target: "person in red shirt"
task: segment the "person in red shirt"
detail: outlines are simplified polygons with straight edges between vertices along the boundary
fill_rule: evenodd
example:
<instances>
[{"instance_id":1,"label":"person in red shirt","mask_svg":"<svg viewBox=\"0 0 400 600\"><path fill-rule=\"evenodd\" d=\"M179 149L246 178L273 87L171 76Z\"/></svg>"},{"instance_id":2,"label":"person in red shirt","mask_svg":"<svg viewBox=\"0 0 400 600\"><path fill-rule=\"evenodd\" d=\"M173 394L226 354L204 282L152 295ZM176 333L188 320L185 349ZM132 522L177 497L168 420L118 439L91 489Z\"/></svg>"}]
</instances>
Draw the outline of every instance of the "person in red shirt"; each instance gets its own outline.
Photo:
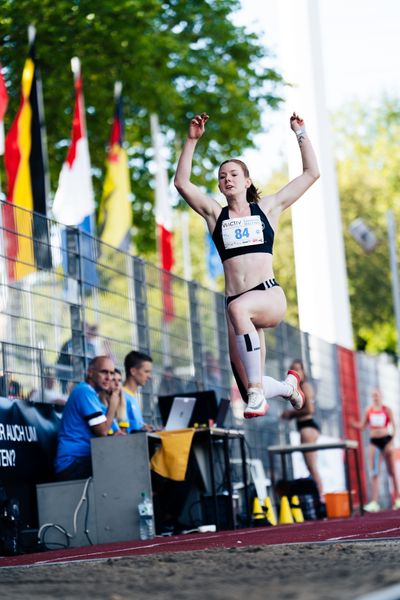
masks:
<instances>
[{"instance_id":1,"label":"person in red shirt","mask_svg":"<svg viewBox=\"0 0 400 600\"><path fill-rule=\"evenodd\" d=\"M392 410L387 406L383 404L382 394L379 389L373 389L371 394L372 404L366 408L362 422L353 421L352 427L362 430L369 428L370 432L369 457L370 471L372 475L371 486L371 501L363 508L368 512L377 512L381 509L378 502L379 494L379 481L380 467L383 459L385 460L389 476L391 480L394 500L393 505L393 509L400 509L400 501L399 486L396 471L394 448L394 443L395 425Z\"/></svg>"}]
</instances>

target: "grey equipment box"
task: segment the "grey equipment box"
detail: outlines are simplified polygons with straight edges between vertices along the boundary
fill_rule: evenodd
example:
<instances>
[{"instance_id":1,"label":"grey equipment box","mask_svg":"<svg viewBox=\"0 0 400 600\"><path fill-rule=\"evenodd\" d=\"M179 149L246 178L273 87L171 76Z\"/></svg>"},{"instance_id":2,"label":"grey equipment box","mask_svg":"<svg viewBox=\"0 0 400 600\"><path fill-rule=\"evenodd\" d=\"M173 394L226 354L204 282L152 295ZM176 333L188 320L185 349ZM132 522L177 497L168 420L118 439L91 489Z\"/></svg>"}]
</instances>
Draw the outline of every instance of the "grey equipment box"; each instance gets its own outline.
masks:
<instances>
[{"instance_id":1,"label":"grey equipment box","mask_svg":"<svg viewBox=\"0 0 400 600\"><path fill-rule=\"evenodd\" d=\"M92 481L83 480L70 481L37 485L39 528L43 528L40 537L42 542L50 549L57 549L64 546L77 547L90 545L90 542L97 543L95 508ZM81 499L86 495L86 500ZM68 537L67 533L73 537Z\"/></svg>"},{"instance_id":2,"label":"grey equipment box","mask_svg":"<svg viewBox=\"0 0 400 600\"><path fill-rule=\"evenodd\" d=\"M97 537L99 543L118 541L125 541L139 539L139 522L138 505L141 500L141 495L143 491L152 500L149 452L147 435L143 432L131 435L92 439L93 482L94 498L96 509Z\"/></svg>"},{"instance_id":3,"label":"grey equipment box","mask_svg":"<svg viewBox=\"0 0 400 600\"><path fill-rule=\"evenodd\" d=\"M139 522L138 505L141 499L141 493L145 492L152 499L148 444L147 435L142 433L132 435L97 438L92 439L92 452L93 476L87 486L87 499L81 502L79 510L77 510L88 480L79 480L37 485L39 527L48 524L56 524L74 537L68 539L71 547L85 546L92 544L134 540L139 539ZM43 531L46 544L58 547L57 544L67 545L67 536L56 527L45 527ZM77 530L74 536L74 522Z\"/></svg>"}]
</instances>

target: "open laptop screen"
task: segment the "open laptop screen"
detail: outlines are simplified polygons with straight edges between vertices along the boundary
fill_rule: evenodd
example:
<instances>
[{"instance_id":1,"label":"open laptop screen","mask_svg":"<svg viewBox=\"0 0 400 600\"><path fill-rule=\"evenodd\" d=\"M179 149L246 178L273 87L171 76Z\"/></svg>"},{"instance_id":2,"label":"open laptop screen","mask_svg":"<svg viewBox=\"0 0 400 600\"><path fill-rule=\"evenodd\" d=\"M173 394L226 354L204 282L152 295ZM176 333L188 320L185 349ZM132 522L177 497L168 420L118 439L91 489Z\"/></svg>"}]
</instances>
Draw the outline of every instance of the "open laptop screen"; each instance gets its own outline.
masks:
<instances>
[{"instance_id":1,"label":"open laptop screen","mask_svg":"<svg viewBox=\"0 0 400 600\"><path fill-rule=\"evenodd\" d=\"M184 397L178 396L174 398L165 427L166 431L186 429L189 425L190 420L192 415L196 399L192 397Z\"/></svg>"},{"instance_id":2,"label":"open laptop screen","mask_svg":"<svg viewBox=\"0 0 400 600\"><path fill-rule=\"evenodd\" d=\"M206 425L208 426L210 420L216 422L218 411L218 403L214 389L209 391L179 393L172 395L164 395L158 396L158 402L162 425L165 426L175 397L190 397L196 399L192 415L189 421L189 427Z\"/></svg>"}]
</instances>

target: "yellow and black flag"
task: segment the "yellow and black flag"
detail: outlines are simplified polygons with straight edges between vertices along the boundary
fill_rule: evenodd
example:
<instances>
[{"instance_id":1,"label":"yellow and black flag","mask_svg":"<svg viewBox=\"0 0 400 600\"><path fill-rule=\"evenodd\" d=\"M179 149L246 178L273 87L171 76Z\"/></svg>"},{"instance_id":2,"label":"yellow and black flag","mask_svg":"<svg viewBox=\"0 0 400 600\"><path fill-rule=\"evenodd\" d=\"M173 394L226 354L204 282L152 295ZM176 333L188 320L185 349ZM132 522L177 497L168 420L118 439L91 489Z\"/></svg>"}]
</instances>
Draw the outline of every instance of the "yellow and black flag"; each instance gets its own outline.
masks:
<instances>
[{"instance_id":1,"label":"yellow and black flag","mask_svg":"<svg viewBox=\"0 0 400 600\"><path fill-rule=\"evenodd\" d=\"M131 192L129 174L127 153L123 146L123 130L122 99L121 95L122 87L121 82L116 82L114 90L115 104L115 109L106 164L106 175L104 183L102 199L100 203L98 224L101 240L119 249L128 250L130 242L130 235L132 224L132 207L130 199Z\"/></svg>"},{"instance_id":2,"label":"yellow and black flag","mask_svg":"<svg viewBox=\"0 0 400 600\"><path fill-rule=\"evenodd\" d=\"M10 281L19 280L40 268L45 269L51 267L51 250L49 242L48 223L46 218L48 190L48 175L46 145L40 75L35 61L34 50L35 31L32 25L29 29L29 55L25 63L22 76L21 101L18 112L7 134L5 144L5 165L7 177L7 196L3 211L3 223L5 231L5 253L7 260L7 272Z\"/></svg>"}]
</instances>

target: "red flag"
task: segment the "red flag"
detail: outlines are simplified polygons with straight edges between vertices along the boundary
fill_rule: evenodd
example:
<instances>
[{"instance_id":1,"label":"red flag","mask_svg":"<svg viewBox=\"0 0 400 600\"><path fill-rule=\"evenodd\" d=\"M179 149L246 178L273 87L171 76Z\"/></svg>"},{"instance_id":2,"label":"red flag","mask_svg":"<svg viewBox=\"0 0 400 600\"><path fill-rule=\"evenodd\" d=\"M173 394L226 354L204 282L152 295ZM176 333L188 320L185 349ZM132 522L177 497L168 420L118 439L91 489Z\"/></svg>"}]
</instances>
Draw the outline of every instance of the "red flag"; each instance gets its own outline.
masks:
<instances>
[{"instance_id":1,"label":"red flag","mask_svg":"<svg viewBox=\"0 0 400 600\"><path fill-rule=\"evenodd\" d=\"M162 155L162 147L161 134L159 128L158 116L152 113L151 118L151 129L156 166L156 213L157 235L159 258L160 265L163 270L162 277L163 304L164 320L168 322L174 317L173 296L171 283L172 283L170 272L174 263L172 240L173 233L172 230L172 207L170 201L168 190L168 178Z\"/></svg>"}]
</instances>

